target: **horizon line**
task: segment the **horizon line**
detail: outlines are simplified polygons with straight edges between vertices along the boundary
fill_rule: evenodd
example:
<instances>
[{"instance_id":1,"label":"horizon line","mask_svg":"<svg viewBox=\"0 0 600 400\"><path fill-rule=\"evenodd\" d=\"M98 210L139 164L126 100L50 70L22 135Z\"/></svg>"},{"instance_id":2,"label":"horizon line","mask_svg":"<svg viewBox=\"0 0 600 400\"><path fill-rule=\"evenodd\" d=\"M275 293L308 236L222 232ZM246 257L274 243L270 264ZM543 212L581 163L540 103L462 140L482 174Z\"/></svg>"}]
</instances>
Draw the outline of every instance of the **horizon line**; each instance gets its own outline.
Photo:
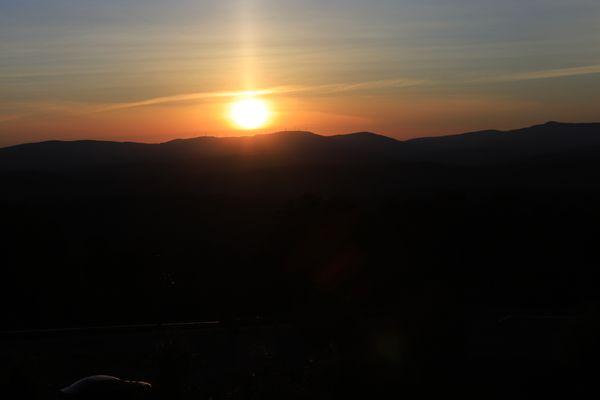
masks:
<instances>
[{"instance_id":1,"label":"horizon line","mask_svg":"<svg viewBox=\"0 0 600 400\"><path fill-rule=\"evenodd\" d=\"M354 135L359 134L370 134L387 138L399 142L408 142L421 139L451 137L489 131L508 132L553 124L566 125L600 125L600 121L596 122L566 122L551 120L545 122L512 129L497 129L491 128L465 132L435 135L419 136L402 140L383 134L367 130L343 133L325 134L310 131L300 130L285 130L245 135L228 135L222 136L208 135L204 135L176 138L164 141L152 142L125 140L82 139L75 139L71 140L65 139L51 139L34 142L26 142L5 146L0 146L0 149L36 144L57 142L64 143L91 142L106 143L129 144L154 145L160 145L178 141L184 141L204 138L211 139L243 139L287 133L306 133L324 138Z\"/></svg>"}]
</instances>

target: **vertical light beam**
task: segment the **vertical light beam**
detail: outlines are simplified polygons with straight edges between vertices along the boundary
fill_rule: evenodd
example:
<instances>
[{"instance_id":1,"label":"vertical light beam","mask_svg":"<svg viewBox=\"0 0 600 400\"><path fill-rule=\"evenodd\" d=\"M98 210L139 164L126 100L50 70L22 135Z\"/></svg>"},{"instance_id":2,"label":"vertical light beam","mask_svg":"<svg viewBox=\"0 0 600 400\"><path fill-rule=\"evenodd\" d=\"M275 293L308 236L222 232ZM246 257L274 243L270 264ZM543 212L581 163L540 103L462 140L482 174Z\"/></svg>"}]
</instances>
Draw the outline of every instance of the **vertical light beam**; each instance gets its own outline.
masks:
<instances>
[{"instance_id":1,"label":"vertical light beam","mask_svg":"<svg viewBox=\"0 0 600 400\"><path fill-rule=\"evenodd\" d=\"M241 70L241 75L243 90L250 91L255 90L257 86L257 62L256 45L258 37L255 20L257 8L257 0L240 0L240 38Z\"/></svg>"}]
</instances>

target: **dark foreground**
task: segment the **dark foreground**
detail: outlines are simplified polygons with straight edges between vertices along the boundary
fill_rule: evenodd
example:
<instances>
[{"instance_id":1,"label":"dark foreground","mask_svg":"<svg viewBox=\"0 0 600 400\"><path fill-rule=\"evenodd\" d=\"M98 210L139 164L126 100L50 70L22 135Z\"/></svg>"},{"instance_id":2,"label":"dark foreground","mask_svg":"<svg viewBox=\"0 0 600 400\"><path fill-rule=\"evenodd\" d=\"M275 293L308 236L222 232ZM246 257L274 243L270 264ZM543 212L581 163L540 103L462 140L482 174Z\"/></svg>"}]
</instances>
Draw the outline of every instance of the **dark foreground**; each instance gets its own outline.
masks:
<instances>
[{"instance_id":1,"label":"dark foreground","mask_svg":"<svg viewBox=\"0 0 600 400\"><path fill-rule=\"evenodd\" d=\"M90 374L107 374L154 383L158 399L366 398L396 396L435 398L457 394L464 398L499 398L585 397L596 393L600 298L598 287L600 207L599 125L564 125L553 123L510 134L489 132L431 142L399 143L365 133L330 141L299 132L243 141L196 140L149 147L143 145L91 143L33 145L0 151L2 226L2 382L7 393L27 393L20 398L35 398ZM13 332L50 328L137 325L151 326L63 332ZM158 321L222 321L208 327L155 327Z\"/></svg>"},{"instance_id":2,"label":"dark foreground","mask_svg":"<svg viewBox=\"0 0 600 400\"><path fill-rule=\"evenodd\" d=\"M3 393L9 398L51 399L58 390L81 377L98 374L111 374L135 380L147 380L153 383L152 399L321 399L408 396L412 398L432 398L445 395L459 395L465 398L530 399L597 394L595 373L591 370L593 363L579 364L574 358L572 345L582 339L578 334L582 322L571 316L505 316L498 319L481 320L468 327L462 327L463 342L449 354L447 349L441 349L446 359L437 354L427 354L437 365L428 365L425 359L412 356L404 337L406 330L391 319L363 319L339 332L307 331L292 324L275 324L256 321L250 323L220 323L133 327L97 328L78 330L12 333L3 335L2 372Z\"/></svg>"}]
</instances>

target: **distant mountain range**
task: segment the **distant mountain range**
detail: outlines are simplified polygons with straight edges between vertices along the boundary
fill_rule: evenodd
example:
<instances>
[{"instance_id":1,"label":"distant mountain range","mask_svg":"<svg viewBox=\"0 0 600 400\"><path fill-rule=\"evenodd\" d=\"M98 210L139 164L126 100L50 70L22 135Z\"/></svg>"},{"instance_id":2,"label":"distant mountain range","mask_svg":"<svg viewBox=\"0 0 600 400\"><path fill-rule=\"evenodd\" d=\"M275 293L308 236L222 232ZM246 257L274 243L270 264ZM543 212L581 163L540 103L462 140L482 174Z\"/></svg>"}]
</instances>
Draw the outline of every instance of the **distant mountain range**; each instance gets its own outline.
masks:
<instances>
[{"instance_id":1,"label":"distant mountain range","mask_svg":"<svg viewBox=\"0 0 600 400\"><path fill-rule=\"evenodd\" d=\"M488 130L449 136L422 138L405 141L400 141L370 132L363 132L334 136L323 136L308 132L288 131L250 137L203 137L175 140L159 144L147 144L128 142L90 141L51 141L19 145L0 149L0 170L36 170L95 167L149 163L209 162L215 160L237 162L292 164L321 163L378 162L428 163L462 165L532 160L542 158L571 156L575 153L596 156L600 150L600 123L569 123L549 122L545 124L511 131Z\"/></svg>"},{"instance_id":2,"label":"distant mountain range","mask_svg":"<svg viewBox=\"0 0 600 400\"><path fill-rule=\"evenodd\" d=\"M389 315L402 321L388 327L416 326L406 337L421 345L423 333L451 339L466 318L479 318L482 309L490 309L490 320L497 320L498 310L529 309L563 310L600 304L597 278L600 259L597 243L600 214L600 124L567 124L553 122L513 131L484 131L451 136L400 141L368 132L326 137L307 132L285 132L242 138L203 137L152 144L82 141L27 144L0 149L1 270L0 289L3 323L10 328L115 325L167 321L214 320L232 315L304 318L321 315L313 327L321 333L334 315L343 327L355 325L346 316ZM437 323L450 325L440 334Z\"/></svg>"}]
</instances>

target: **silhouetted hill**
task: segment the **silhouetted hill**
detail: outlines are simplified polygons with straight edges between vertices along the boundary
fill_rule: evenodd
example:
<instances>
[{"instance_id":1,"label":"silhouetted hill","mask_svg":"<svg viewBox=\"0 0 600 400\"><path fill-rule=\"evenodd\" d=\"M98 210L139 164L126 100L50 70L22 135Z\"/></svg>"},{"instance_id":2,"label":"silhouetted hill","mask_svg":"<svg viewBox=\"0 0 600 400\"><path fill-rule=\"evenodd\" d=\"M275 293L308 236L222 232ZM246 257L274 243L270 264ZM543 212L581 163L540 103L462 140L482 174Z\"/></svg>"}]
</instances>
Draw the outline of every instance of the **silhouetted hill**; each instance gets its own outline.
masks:
<instances>
[{"instance_id":1,"label":"silhouetted hill","mask_svg":"<svg viewBox=\"0 0 600 400\"><path fill-rule=\"evenodd\" d=\"M187 161L203 161L233 159L240 161L293 163L300 162L322 161L333 162L350 158L360 158L386 155L391 156L395 155L393 146L400 143L392 139L370 133L359 133L348 135L326 137L307 132L280 132L250 137L201 137L189 139L181 139L159 144L123 143L95 141L53 141L21 145L0 149L0 168L13 169L51 169L58 168L137 164L146 162L157 163L175 163Z\"/></svg>"},{"instance_id":2,"label":"silhouetted hill","mask_svg":"<svg viewBox=\"0 0 600 400\"><path fill-rule=\"evenodd\" d=\"M30 328L117 325L179 321L223 321L217 340L241 351L248 330L236 328L236 321L278 321L298 328L298 337L312 344L305 349L287 342L278 326L275 352L265 352L263 331L248 341L252 354L265 354L264 374L280 376L270 365L290 365L273 357L286 347L311 354L310 366L329 365L332 371L323 382L344 369L343 386L366 374L363 398L373 396L372 387L393 388L419 382L444 389L458 382L496 382L502 388L512 381L535 382L536 387L586 369L593 383L597 356L589 352L600 329L597 323L600 252L597 245L600 222L600 125L550 123L508 132L488 131L402 142L368 132L326 137L307 132L283 132L253 137L225 138L203 137L152 144L83 141L35 143L0 149L0 331ZM575 316L550 325L516 315ZM195 344L187 353L200 355L197 361L212 371L215 366ZM233 351L214 349L230 375ZM289 382L302 382L309 375L305 362ZM100 353L111 348L109 340L90 339ZM339 351L340 363L321 357ZM55 358L70 364L72 359L57 351ZM121 346L109 353L123 361ZM48 351L53 342L46 342L36 353ZM259 398L250 390L240 398ZM233 362L246 371L247 361ZM23 337L25 347L35 342Z\"/></svg>"},{"instance_id":3,"label":"silhouetted hill","mask_svg":"<svg viewBox=\"0 0 600 400\"><path fill-rule=\"evenodd\" d=\"M19 169L55 168L85 166L97 166L117 164L124 164L151 159L156 153L153 149L155 145L136 143L127 143L103 141L50 141L30 144L26 144L0 149L0 168Z\"/></svg>"},{"instance_id":4,"label":"silhouetted hill","mask_svg":"<svg viewBox=\"0 0 600 400\"><path fill-rule=\"evenodd\" d=\"M595 148L600 148L600 123L570 123L548 122L549 123L511 131L488 130L457 135L415 139L407 142L414 157L421 160L457 163L506 162L527 159L554 154L566 154L575 151L585 151Z\"/></svg>"},{"instance_id":5,"label":"silhouetted hill","mask_svg":"<svg viewBox=\"0 0 600 400\"><path fill-rule=\"evenodd\" d=\"M152 144L85 141L35 143L0 149L0 205L3 211L2 253L7 261L1 288L7 297L23 298L22 310L6 311L6 320L13 325L46 325L55 320L73 324L144 320L213 318L214 312L267 313L303 308L297 297L312 296L316 313L324 302L343 294L353 309L388 310L418 301L422 288L437 284L464 292L478 300L464 300L472 308L488 303L504 307L520 304L553 306L571 304L580 292L592 297L591 266L599 262L587 230L600 224L598 207L600 196L600 124L572 124L550 123L508 132L486 131L452 136L401 141L366 132L335 136L322 136L307 132L283 132L252 137L203 137ZM79 308L90 306L89 316Z\"/></svg>"},{"instance_id":6,"label":"silhouetted hill","mask_svg":"<svg viewBox=\"0 0 600 400\"><path fill-rule=\"evenodd\" d=\"M570 157L576 152L589 152L600 147L600 124L571 124L551 122L545 124L512 131L484 131L441 137L421 138L403 142L369 132L364 132L334 136L322 136L307 132L284 132L248 137L228 137L224 138L206 137L172 141L160 144L123 143L95 141L80 141L68 142L54 141L21 145L0 149L0 168L7 170L26 170L119 165L133 165L143 163L158 163L209 162L213 160L259 164L305 164L361 162L379 163L384 162L460 164L507 162L559 155Z\"/></svg>"}]
</instances>

